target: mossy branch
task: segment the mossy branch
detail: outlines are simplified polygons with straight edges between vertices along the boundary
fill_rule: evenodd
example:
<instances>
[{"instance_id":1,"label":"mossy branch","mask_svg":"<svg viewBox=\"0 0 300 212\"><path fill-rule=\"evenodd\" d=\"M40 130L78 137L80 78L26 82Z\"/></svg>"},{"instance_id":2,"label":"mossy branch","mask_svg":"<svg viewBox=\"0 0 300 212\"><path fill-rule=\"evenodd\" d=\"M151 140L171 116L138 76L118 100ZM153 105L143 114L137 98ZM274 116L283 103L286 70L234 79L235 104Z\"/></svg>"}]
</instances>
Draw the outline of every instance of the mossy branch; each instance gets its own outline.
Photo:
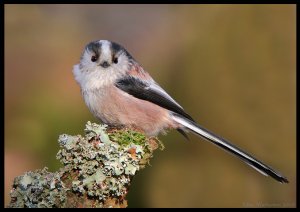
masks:
<instances>
[{"instance_id":1,"label":"mossy branch","mask_svg":"<svg viewBox=\"0 0 300 212\"><path fill-rule=\"evenodd\" d=\"M61 148L56 156L65 167L54 173L48 172L46 167L40 170L26 172L25 174L14 179L13 187L10 194L11 198L9 207L26 207L33 208L46 207L50 208L55 207L59 208L70 207L78 208L83 207L127 207L127 202L126 197L132 180L136 173L147 165L153 156L153 151L159 148L163 150L163 146L159 140L155 138L149 138L139 132L125 128L121 129L111 128L107 128L107 126L88 122L86 125L84 137L80 135L74 136L64 134L59 137L58 141Z\"/></svg>"}]
</instances>

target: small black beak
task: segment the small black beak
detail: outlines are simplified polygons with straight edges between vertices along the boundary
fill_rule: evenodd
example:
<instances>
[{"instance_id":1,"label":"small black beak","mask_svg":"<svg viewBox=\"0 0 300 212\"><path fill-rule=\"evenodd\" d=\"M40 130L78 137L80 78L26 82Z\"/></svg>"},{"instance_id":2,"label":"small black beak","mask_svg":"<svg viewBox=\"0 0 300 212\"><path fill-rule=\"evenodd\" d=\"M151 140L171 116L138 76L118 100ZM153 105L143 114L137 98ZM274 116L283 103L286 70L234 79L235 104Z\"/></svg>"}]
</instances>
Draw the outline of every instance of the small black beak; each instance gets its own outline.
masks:
<instances>
[{"instance_id":1,"label":"small black beak","mask_svg":"<svg viewBox=\"0 0 300 212\"><path fill-rule=\"evenodd\" d=\"M108 62L106 61L103 62L99 65L104 68L106 68L110 66Z\"/></svg>"}]
</instances>

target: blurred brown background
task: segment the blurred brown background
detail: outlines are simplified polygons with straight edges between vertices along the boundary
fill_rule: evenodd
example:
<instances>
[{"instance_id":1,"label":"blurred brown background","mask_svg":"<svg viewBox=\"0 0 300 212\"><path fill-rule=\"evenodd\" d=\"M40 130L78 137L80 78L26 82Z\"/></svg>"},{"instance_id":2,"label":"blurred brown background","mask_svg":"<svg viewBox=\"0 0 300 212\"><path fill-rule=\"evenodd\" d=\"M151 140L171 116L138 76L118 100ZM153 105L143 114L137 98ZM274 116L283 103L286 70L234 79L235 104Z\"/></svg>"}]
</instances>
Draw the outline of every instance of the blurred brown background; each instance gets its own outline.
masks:
<instances>
[{"instance_id":1,"label":"blurred brown background","mask_svg":"<svg viewBox=\"0 0 300 212\"><path fill-rule=\"evenodd\" d=\"M153 77L164 88L203 126L229 140L286 175L291 183L283 185L263 176L240 161L211 144L192 135L188 143L178 132L171 132L166 136L160 136L166 147L164 151L156 153L151 166L142 171L135 177L129 195L129 207L296 207L296 193L296 13L296 5L38 5L5 5L5 204L9 201L9 191L14 177L27 171L48 166L51 172L56 170L61 166L55 158L58 147L57 139L60 133L83 134L84 125L88 120L95 121L85 105L72 74L72 66L78 62L84 46L92 40L109 39L122 44Z\"/></svg>"}]
</instances>

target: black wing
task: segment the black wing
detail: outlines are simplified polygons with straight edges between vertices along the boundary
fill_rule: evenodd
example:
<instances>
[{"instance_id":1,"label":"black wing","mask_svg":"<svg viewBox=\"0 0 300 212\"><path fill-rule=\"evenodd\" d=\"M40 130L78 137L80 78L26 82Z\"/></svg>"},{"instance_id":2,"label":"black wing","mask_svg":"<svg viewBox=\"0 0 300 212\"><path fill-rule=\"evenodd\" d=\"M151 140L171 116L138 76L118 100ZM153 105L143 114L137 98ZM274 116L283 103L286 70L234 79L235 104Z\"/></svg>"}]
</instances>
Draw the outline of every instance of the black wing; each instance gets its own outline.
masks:
<instances>
[{"instance_id":1,"label":"black wing","mask_svg":"<svg viewBox=\"0 0 300 212\"><path fill-rule=\"evenodd\" d=\"M137 98L151 102L171 111L181 115L186 118L193 121L193 120L174 99L173 99L158 85L154 82L150 83L148 83L139 79L130 76L130 77L125 78L118 81L115 84L116 87Z\"/></svg>"}]
</instances>

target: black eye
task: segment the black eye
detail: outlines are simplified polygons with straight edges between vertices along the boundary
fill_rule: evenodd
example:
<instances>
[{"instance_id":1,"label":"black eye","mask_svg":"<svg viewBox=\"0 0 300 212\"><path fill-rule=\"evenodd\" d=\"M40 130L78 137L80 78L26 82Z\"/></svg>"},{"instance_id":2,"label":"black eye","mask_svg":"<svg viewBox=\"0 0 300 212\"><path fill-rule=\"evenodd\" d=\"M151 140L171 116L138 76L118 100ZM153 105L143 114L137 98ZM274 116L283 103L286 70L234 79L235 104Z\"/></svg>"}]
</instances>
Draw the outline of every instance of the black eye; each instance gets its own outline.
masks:
<instances>
[{"instance_id":1,"label":"black eye","mask_svg":"<svg viewBox=\"0 0 300 212\"><path fill-rule=\"evenodd\" d=\"M91 58L92 63L93 62L96 62L98 58L97 56L93 55Z\"/></svg>"},{"instance_id":2,"label":"black eye","mask_svg":"<svg viewBox=\"0 0 300 212\"><path fill-rule=\"evenodd\" d=\"M113 60L113 63L117 64L118 62L118 58L116 56Z\"/></svg>"}]
</instances>

